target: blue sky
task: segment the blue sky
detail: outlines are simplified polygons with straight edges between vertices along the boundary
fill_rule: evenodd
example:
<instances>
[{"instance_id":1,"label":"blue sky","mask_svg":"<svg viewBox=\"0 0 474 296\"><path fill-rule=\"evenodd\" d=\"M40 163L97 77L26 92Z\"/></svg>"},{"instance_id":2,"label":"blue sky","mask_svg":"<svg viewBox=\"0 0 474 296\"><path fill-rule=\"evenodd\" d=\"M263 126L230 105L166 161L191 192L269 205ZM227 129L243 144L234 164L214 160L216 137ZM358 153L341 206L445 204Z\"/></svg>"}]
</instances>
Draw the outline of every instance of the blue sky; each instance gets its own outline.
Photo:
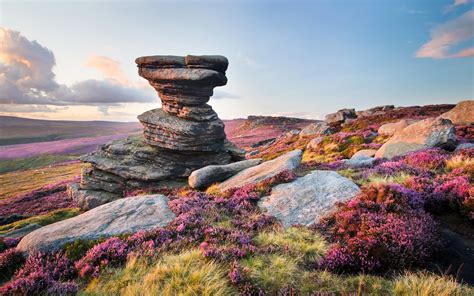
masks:
<instances>
[{"instance_id":1,"label":"blue sky","mask_svg":"<svg viewBox=\"0 0 474 296\"><path fill-rule=\"evenodd\" d=\"M465 0L440 1L436 0L416 1L375 0L353 1L182 1L175 2L139 1L62 1L40 1L26 2L17 1L0 1L0 26L18 32L29 41L34 40L54 53L55 65L53 70L57 84L71 85L84 80L110 78L96 67L86 66L88 59L94 56L106 57L118 63L124 74L135 87L139 82L134 60L137 56L163 54L219 54L227 56L230 62L227 74L229 82L211 103L222 118L246 117L251 114L296 116L317 118L345 107L361 109L383 104L406 105L420 105L434 103L452 103L474 97L474 63L472 54L458 54L473 47L473 4ZM20 110L0 105L0 112L32 117L67 118L75 114L75 119L133 120L141 112L159 106L158 97L153 101L111 103L104 113L99 104L49 106L48 112ZM437 40L460 33L457 27L470 26L461 36L439 44Z\"/></svg>"}]
</instances>

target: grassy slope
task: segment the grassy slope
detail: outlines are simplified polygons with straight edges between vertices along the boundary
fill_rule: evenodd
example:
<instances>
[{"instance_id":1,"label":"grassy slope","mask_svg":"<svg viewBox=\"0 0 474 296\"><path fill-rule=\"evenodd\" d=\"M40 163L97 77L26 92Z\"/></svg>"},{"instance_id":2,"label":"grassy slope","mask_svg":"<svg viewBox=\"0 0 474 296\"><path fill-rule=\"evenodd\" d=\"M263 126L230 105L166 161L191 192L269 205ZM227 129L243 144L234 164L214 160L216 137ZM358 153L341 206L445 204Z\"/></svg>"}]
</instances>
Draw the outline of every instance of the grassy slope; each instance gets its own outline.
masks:
<instances>
[{"instance_id":1,"label":"grassy slope","mask_svg":"<svg viewBox=\"0 0 474 296\"><path fill-rule=\"evenodd\" d=\"M87 165L80 163L71 163L54 166L25 171L12 172L0 175L0 199L2 199L35 190L48 185L69 179L71 179L79 175L80 175L81 169Z\"/></svg>"}]
</instances>

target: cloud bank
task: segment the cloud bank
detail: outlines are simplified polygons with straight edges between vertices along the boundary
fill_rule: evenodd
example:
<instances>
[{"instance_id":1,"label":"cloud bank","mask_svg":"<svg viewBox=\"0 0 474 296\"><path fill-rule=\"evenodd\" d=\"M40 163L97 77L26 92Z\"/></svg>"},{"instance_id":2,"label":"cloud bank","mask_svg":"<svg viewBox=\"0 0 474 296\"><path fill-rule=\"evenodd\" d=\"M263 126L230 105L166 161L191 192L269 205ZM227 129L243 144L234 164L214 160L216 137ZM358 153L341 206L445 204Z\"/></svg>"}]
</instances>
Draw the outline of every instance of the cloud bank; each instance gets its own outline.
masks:
<instances>
[{"instance_id":1,"label":"cloud bank","mask_svg":"<svg viewBox=\"0 0 474 296\"><path fill-rule=\"evenodd\" d=\"M416 57L423 58L432 58L437 59L461 57L470 57L474 56L474 48L464 49L456 53L450 53L451 48L461 43L474 38L474 9L471 9L457 18L435 27L431 33L431 40L422 46L416 53Z\"/></svg>"},{"instance_id":2,"label":"cloud bank","mask_svg":"<svg viewBox=\"0 0 474 296\"><path fill-rule=\"evenodd\" d=\"M58 106L77 105L98 106L99 111L107 112L109 106L116 106L122 103L138 102L142 103L155 101L157 97L130 83L121 68L120 63L109 58L101 56L92 56L86 62L86 66L98 69L105 76L106 80L89 80L81 81L71 85L57 84L53 70L56 63L53 52L36 41L30 41L18 32L0 26L0 112L15 112L13 105L35 105L30 110L39 110L46 110L43 112L53 112L58 109L39 107L43 105L51 105ZM16 110L23 109L16 106Z\"/></svg>"}]
</instances>

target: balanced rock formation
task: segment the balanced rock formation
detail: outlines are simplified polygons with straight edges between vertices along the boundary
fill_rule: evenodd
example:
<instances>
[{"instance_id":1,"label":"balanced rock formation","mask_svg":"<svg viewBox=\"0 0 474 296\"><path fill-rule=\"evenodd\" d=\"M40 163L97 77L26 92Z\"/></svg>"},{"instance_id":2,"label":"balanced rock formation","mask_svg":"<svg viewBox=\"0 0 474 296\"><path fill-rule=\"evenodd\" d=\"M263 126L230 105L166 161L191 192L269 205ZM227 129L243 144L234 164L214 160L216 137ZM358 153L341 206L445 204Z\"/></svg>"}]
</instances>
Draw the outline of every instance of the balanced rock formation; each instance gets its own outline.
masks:
<instances>
[{"instance_id":1,"label":"balanced rock formation","mask_svg":"<svg viewBox=\"0 0 474 296\"><path fill-rule=\"evenodd\" d=\"M225 180L243 170L260 164L263 160L258 158L259 159L253 159L245 160L224 165L213 165L207 166L192 172L188 179L188 183L191 188L200 189L204 189L217 182L220 182Z\"/></svg>"},{"instance_id":2,"label":"balanced rock formation","mask_svg":"<svg viewBox=\"0 0 474 296\"><path fill-rule=\"evenodd\" d=\"M75 217L57 222L43 227L28 234L18 244L17 249L24 252L43 251L50 251L59 249L67 243L77 240L92 240L105 237L128 233L133 233L142 230L150 230L157 227L164 227L174 219L175 215L168 207L168 198L162 195L152 195L148 196L140 196L121 199L112 202L95 208Z\"/></svg>"},{"instance_id":3,"label":"balanced rock formation","mask_svg":"<svg viewBox=\"0 0 474 296\"><path fill-rule=\"evenodd\" d=\"M474 100L469 100L465 101L460 101L454 108L440 115L439 117L451 120L452 123L456 125L467 125L474 124Z\"/></svg>"},{"instance_id":4,"label":"balanced rock formation","mask_svg":"<svg viewBox=\"0 0 474 296\"><path fill-rule=\"evenodd\" d=\"M403 155L409 152L416 151L421 149L433 147L454 148L457 140L454 127L450 120L439 118L428 118L410 125L403 129L398 131L385 143L378 150L375 155L376 158L394 158L392 157Z\"/></svg>"},{"instance_id":5,"label":"balanced rock formation","mask_svg":"<svg viewBox=\"0 0 474 296\"><path fill-rule=\"evenodd\" d=\"M243 170L234 176L219 184L217 188L220 192L224 192L230 189L244 186L250 184L254 184L270 178L284 171L292 171L300 165L302 158L302 150L293 150L277 158Z\"/></svg>"},{"instance_id":6,"label":"balanced rock formation","mask_svg":"<svg viewBox=\"0 0 474 296\"><path fill-rule=\"evenodd\" d=\"M358 186L350 180L332 171L324 171L316 170L290 183L286 183L278 185L272 188L271 195L262 197L258 203L259 208L263 211L279 219L285 227L300 224L308 226L318 222L319 218L323 217L333 211L337 203L346 201L358 194L360 190Z\"/></svg>"},{"instance_id":7,"label":"balanced rock formation","mask_svg":"<svg viewBox=\"0 0 474 296\"><path fill-rule=\"evenodd\" d=\"M102 146L95 152L82 157L82 161L92 164L92 168L84 170L79 188L70 188L71 196L79 202L81 208L88 209L121 197L125 189L151 185L155 186L166 181L185 180L194 170L211 165L223 165L243 158L244 153L227 141L224 129L224 125L208 102L213 93L213 88L227 84L225 73L229 63L224 56L188 56L184 57L172 56L146 56L135 59L139 69L139 75L148 80L151 86L157 91L162 103L162 108L150 110L137 117L144 127L143 136L135 136L111 142Z\"/></svg>"}]
</instances>

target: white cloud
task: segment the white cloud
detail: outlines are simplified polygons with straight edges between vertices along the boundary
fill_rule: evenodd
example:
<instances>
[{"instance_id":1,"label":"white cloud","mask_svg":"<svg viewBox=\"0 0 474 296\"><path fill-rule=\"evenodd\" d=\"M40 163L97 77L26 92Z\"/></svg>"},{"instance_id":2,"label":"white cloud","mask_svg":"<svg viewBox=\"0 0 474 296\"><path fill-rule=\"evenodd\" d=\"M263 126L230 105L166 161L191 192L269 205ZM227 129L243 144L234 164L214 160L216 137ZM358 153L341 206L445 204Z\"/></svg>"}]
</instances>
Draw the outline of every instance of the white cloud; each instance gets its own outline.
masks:
<instances>
[{"instance_id":1,"label":"white cloud","mask_svg":"<svg viewBox=\"0 0 474 296\"><path fill-rule=\"evenodd\" d=\"M2 104L4 105L0 105L0 113L53 113L64 110L68 109L68 107L52 107L45 105L16 105L12 104L8 105Z\"/></svg>"},{"instance_id":2,"label":"white cloud","mask_svg":"<svg viewBox=\"0 0 474 296\"><path fill-rule=\"evenodd\" d=\"M436 59L473 56L471 51L462 50L458 53L450 54L449 52L452 47L462 42L470 40L474 37L474 9L472 9L455 19L435 27L431 33L431 40L424 44L416 53L416 57L423 58L432 58ZM470 53L472 55L466 55Z\"/></svg>"},{"instance_id":3,"label":"white cloud","mask_svg":"<svg viewBox=\"0 0 474 296\"><path fill-rule=\"evenodd\" d=\"M55 59L53 52L36 41L31 41L22 36L19 32L0 27L0 104L63 105L86 105L115 106L121 103L134 102L151 102L157 99L150 87L145 90L140 87L130 84L120 67L120 63L106 57L92 56L86 64L102 71L107 79L103 80L87 80L78 82L72 85L61 85L56 82L53 70Z\"/></svg>"}]
</instances>

